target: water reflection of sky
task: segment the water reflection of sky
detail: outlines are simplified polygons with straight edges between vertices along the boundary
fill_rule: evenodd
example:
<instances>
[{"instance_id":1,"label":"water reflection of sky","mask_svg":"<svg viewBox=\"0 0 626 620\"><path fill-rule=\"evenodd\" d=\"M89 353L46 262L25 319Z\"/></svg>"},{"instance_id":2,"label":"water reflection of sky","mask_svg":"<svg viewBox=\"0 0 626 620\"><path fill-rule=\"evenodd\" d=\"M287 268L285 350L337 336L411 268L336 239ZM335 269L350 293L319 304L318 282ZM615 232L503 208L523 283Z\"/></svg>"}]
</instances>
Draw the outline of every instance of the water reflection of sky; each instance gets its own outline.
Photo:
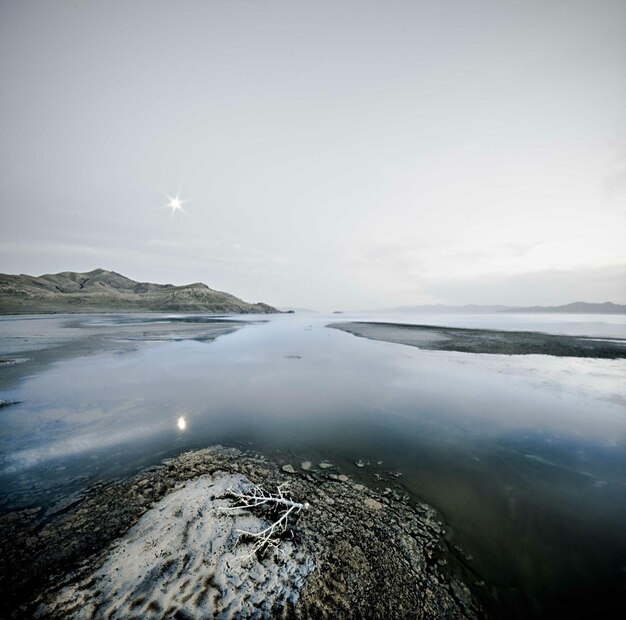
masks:
<instances>
[{"instance_id":1,"label":"water reflection of sky","mask_svg":"<svg viewBox=\"0 0 626 620\"><path fill-rule=\"evenodd\" d=\"M611 545L613 562L619 562L626 543L621 525L626 517L626 361L530 356L496 356L430 351L364 339L324 327L329 317L279 317L265 324L254 324L211 342L146 342L133 351L102 353L56 363L43 372L27 378L1 398L23 402L3 410L0 431L0 469L5 492L47 483L79 471L94 474L111 467L111 456L118 470L164 453L221 442L249 441L261 449L278 449L298 457L329 458L355 475L368 476L368 469L358 470L352 464L360 458L403 473L403 487L439 507L451 527L451 534L480 557L481 569L511 584L533 578L526 567L548 562L565 563L568 528L579 528ZM623 327L616 323L605 329L591 328L598 335L614 335ZM511 556L506 541L511 539L522 564L501 559ZM546 537L558 542L555 549L537 544ZM485 541L484 530L491 531L488 545Z\"/></svg>"},{"instance_id":2,"label":"water reflection of sky","mask_svg":"<svg viewBox=\"0 0 626 620\"><path fill-rule=\"evenodd\" d=\"M450 441L486 441L531 432L605 448L609 452L624 450L626 437L624 361L534 356L497 356L428 351L387 343L370 341L325 328L323 319L295 319L251 326L209 344L190 342L146 343L140 350L101 354L57 363L42 373L29 377L3 398L24 402L4 411L0 440L2 469L6 474L56 458L139 440L144 442L187 424L193 427L193 441L211 443L253 428L256 435L274 437L277 447L288 448L290 444L313 443L322 451L340 424L395 428L398 433L419 428L434 438L443 434ZM539 441L534 449L545 449Z\"/></svg>"}]
</instances>

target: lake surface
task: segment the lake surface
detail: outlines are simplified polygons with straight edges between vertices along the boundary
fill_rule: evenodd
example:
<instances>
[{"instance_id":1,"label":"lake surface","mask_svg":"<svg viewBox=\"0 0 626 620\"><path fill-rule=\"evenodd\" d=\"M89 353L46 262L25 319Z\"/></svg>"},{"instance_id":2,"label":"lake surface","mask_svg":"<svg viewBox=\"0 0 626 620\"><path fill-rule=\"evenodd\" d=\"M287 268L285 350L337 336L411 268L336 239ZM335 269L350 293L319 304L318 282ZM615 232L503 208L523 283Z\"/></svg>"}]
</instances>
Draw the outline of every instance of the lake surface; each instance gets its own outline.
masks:
<instances>
[{"instance_id":1,"label":"lake surface","mask_svg":"<svg viewBox=\"0 0 626 620\"><path fill-rule=\"evenodd\" d=\"M624 612L626 582L626 360L487 355L433 351L365 339L325 327L328 323L351 319L508 330L530 330L605 338L626 337L626 316L588 315L403 315L396 314L288 315L241 318L249 323L210 342L200 342L172 330L182 324L165 316L4 317L0 319L0 358L27 358L41 352L38 364L0 365L0 399L21 402L0 409L0 506L5 510L26 505L46 505L100 478L124 474L180 451L219 443L253 448L295 466L302 460L327 460L370 486L390 487L397 484L413 496L436 506L446 524L449 548L462 547L460 558L471 581L486 581L503 617L554 617L558 610L579 617ZM128 338L116 329L145 320L147 334L158 317L161 330L159 339ZM107 338L98 340L98 331L107 329Z\"/></svg>"}]
</instances>

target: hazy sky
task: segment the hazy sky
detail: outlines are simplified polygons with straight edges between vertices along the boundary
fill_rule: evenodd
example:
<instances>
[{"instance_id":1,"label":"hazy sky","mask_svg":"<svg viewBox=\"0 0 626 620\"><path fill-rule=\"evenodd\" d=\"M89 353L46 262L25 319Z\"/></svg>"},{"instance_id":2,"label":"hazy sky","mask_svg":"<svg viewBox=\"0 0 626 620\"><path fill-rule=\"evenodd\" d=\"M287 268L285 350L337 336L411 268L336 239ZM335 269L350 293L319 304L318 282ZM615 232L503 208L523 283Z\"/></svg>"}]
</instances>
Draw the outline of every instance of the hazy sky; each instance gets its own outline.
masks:
<instances>
[{"instance_id":1,"label":"hazy sky","mask_svg":"<svg viewBox=\"0 0 626 620\"><path fill-rule=\"evenodd\" d=\"M34 274L105 267L139 280L178 283L201 281L249 300L322 309L362 309L422 303L558 304L578 300L626 302L626 4L625 0L453 1L286 0L37 2L0 1L0 272ZM178 191L186 212L172 213L165 205Z\"/></svg>"}]
</instances>

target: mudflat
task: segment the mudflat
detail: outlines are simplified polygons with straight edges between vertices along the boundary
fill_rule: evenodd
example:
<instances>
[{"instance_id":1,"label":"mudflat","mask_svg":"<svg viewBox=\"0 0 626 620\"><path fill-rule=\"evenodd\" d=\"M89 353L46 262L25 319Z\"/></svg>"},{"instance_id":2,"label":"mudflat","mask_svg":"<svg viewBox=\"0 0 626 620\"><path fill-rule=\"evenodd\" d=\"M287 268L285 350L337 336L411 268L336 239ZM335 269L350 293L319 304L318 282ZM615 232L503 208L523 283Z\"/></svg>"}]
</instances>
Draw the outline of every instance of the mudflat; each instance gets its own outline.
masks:
<instances>
[{"instance_id":1,"label":"mudflat","mask_svg":"<svg viewBox=\"0 0 626 620\"><path fill-rule=\"evenodd\" d=\"M525 332L459 328L393 323L371 322L346 322L344 323L330 323L328 327L347 332L359 337L417 347L422 349L474 353L511 355L525 355L536 354L563 357L576 357L614 359L626 358L626 339L590 337L548 334L537 332Z\"/></svg>"}]
</instances>

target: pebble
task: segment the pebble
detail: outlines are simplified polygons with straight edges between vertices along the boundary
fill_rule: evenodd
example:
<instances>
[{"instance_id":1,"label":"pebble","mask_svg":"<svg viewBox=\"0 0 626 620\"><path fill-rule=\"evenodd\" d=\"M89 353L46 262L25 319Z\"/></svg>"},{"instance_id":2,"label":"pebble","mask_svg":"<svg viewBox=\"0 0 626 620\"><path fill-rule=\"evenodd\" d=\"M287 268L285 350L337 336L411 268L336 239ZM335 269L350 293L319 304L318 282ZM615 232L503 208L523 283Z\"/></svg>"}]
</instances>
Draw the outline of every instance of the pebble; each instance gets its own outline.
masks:
<instances>
[{"instance_id":1,"label":"pebble","mask_svg":"<svg viewBox=\"0 0 626 620\"><path fill-rule=\"evenodd\" d=\"M330 463L326 461L323 461L319 463L319 467L322 469L327 469L332 467L333 466L332 463Z\"/></svg>"},{"instance_id":2,"label":"pebble","mask_svg":"<svg viewBox=\"0 0 626 620\"><path fill-rule=\"evenodd\" d=\"M290 474L295 474L296 472L294 468L291 464L287 464L282 466L282 471L283 471Z\"/></svg>"},{"instance_id":3,"label":"pebble","mask_svg":"<svg viewBox=\"0 0 626 620\"><path fill-rule=\"evenodd\" d=\"M370 509L375 510L379 510L383 508L383 505L379 502L373 499L369 498L365 498L364 501L365 506Z\"/></svg>"},{"instance_id":4,"label":"pebble","mask_svg":"<svg viewBox=\"0 0 626 620\"><path fill-rule=\"evenodd\" d=\"M365 462L361 461L363 460L359 460L354 464L358 467L361 468L365 466Z\"/></svg>"},{"instance_id":5,"label":"pebble","mask_svg":"<svg viewBox=\"0 0 626 620\"><path fill-rule=\"evenodd\" d=\"M311 469L312 465L311 461L305 461L300 464L301 469L308 471Z\"/></svg>"}]
</instances>

